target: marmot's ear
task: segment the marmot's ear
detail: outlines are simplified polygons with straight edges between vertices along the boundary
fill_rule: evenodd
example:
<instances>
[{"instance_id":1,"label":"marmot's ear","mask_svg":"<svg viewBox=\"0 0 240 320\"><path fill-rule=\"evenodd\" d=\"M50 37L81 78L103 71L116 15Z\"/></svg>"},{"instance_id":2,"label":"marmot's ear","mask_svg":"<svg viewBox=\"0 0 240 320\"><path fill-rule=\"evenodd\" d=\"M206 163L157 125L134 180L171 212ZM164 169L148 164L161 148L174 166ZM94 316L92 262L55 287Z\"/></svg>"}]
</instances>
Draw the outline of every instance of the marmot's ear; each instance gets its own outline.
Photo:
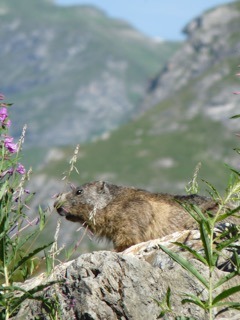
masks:
<instances>
[{"instance_id":1,"label":"marmot's ear","mask_svg":"<svg viewBox=\"0 0 240 320\"><path fill-rule=\"evenodd\" d=\"M99 189L98 192L101 193L109 193L109 190L107 182L103 181L100 181Z\"/></svg>"},{"instance_id":2,"label":"marmot's ear","mask_svg":"<svg viewBox=\"0 0 240 320\"><path fill-rule=\"evenodd\" d=\"M76 186L74 184L70 183L70 187L72 191L76 191Z\"/></svg>"}]
</instances>

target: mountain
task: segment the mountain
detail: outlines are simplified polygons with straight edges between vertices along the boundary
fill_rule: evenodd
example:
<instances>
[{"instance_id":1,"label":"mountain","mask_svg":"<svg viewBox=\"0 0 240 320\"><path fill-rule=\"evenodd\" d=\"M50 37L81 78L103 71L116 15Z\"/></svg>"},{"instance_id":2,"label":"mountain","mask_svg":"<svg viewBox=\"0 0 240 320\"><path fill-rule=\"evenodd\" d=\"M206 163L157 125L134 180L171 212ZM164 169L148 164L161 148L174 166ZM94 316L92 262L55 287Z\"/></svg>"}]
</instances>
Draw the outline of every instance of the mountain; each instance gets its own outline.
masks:
<instances>
[{"instance_id":1,"label":"mountain","mask_svg":"<svg viewBox=\"0 0 240 320\"><path fill-rule=\"evenodd\" d=\"M185 29L188 38L183 45L167 63L150 85L141 106L142 114L134 120L90 144L81 146L78 164L80 176L72 178L80 183L94 179L105 179L115 183L128 184L163 192L177 192L184 193L184 187L191 178L196 165L201 161L200 177L212 183L222 191L226 186L230 171L225 167L225 163L235 166L240 161L233 149L238 146L238 141L234 134L238 130L240 121L228 119L239 111L239 97L231 93L240 87L239 79L235 76L240 60L239 52L240 46L240 1L215 8L207 12L190 22ZM49 176L60 175L67 167L66 156L70 157L70 149L61 149L63 158L58 160L52 158L44 169ZM202 192L205 192L206 184L201 184Z\"/></svg>"},{"instance_id":2,"label":"mountain","mask_svg":"<svg viewBox=\"0 0 240 320\"><path fill-rule=\"evenodd\" d=\"M238 70L239 60L240 38L239 34L240 20L240 2L238 1L228 5L221 6L209 11L190 22L184 29L187 39L185 43L169 61L149 85L147 95L142 106L144 110L183 90L187 91L192 97L187 102L188 115L194 116L195 114L202 113L213 120L222 121L224 124L229 123L228 118L230 114L238 113L239 106L238 100L230 93L239 88L239 81L236 80L235 74Z\"/></svg>"},{"instance_id":3,"label":"mountain","mask_svg":"<svg viewBox=\"0 0 240 320\"><path fill-rule=\"evenodd\" d=\"M80 175L72 173L70 177L71 182L78 185L91 180L104 179L117 184L131 185L155 191L185 194L185 186L192 178L196 165L201 162L198 180L201 194L206 193L206 184L200 180L206 180L223 192L227 185L230 173L224 163L239 168L239 156L232 150L240 144L238 138L233 134L239 130L239 119L232 120L228 119L239 111L240 97L231 93L238 90L240 86L239 78L235 76L239 64L240 32L240 6L239 1L232 4L214 8L190 22L186 28L187 38L182 46L163 67L156 68L153 73L159 74L150 83L147 91L142 98L141 106L134 115L134 119L123 124L119 128L108 132L89 143L81 144L78 160L76 164ZM61 181L62 174L68 175L69 161L72 156L75 146L73 142L70 146L42 148L37 145L24 151L24 161L31 165L36 159L40 169L36 171L28 189L37 193L33 205L37 206L41 203L47 203L52 208L52 195L70 188L68 184ZM61 243L71 243L76 239L81 239L83 231L78 232L80 226L64 221L59 237ZM53 234L56 227L57 213L52 209L48 219L49 220L46 238ZM78 251L85 252L93 249L93 242L87 243L84 239L80 245ZM69 128L64 126L63 133L67 134Z\"/></svg>"},{"instance_id":4,"label":"mountain","mask_svg":"<svg viewBox=\"0 0 240 320\"><path fill-rule=\"evenodd\" d=\"M0 54L1 64L0 76L1 80L1 90L10 101L15 103L16 107L12 109L12 119L15 123L13 135L19 136L24 124L28 124L26 145L49 146L62 145L86 141L90 140L129 121L138 110L140 101L143 97L149 79L154 77L156 72L179 47L179 43L164 42L160 43L143 35L132 27L127 22L110 18L103 12L91 6L79 6L63 7L55 5L53 1L43 0L2 0L0 4L0 32L1 50Z\"/></svg>"}]
</instances>

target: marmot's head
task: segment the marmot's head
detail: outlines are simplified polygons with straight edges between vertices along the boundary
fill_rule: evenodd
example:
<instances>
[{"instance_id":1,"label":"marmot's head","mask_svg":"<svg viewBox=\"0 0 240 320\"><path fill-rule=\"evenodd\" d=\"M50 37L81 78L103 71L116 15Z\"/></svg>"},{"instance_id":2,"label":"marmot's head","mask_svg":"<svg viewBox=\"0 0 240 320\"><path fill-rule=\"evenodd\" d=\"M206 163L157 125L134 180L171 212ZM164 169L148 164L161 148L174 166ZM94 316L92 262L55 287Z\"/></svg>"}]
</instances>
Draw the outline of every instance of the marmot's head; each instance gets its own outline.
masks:
<instances>
[{"instance_id":1,"label":"marmot's head","mask_svg":"<svg viewBox=\"0 0 240 320\"><path fill-rule=\"evenodd\" d=\"M113 197L113 189L115 186L103 181L94 181L83 185L76 188L72 186L72 191L65 193L59 194L55 203L54 202L54 206L59 214L66 217L66 219L75 222L88 223L96 212L106 207L111 201Z\"/></svg>"}]
</instances>

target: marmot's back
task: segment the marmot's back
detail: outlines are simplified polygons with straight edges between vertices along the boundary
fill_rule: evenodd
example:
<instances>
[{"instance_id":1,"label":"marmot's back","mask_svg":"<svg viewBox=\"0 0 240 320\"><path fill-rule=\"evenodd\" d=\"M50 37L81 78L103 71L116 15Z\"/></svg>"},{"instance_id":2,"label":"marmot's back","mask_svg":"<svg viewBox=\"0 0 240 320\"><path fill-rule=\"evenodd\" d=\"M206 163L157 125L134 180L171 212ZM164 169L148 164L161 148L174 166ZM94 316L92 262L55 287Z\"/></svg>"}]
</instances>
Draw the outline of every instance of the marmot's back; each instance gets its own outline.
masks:
<instances>
[{"instance_id":1,"label":"marmot's back","mask_svg":"<svg viewBox=\"0 0 240 320\"><path fill-rule=\"evenodd\" d=\"M166 194L154 193L139 189L114 185L106 182L94 181L72 190L71 192L60 195L54 205L60 215L64 215L68 220L83 223L96 235L105 237L113 241L116 250L121 251L134 244L161 237L174 232L186 229L191 229L196 227L196 222L186 211L180 203L184 203L197 205L202 211L211 210L215 210L218 206L215 202L208 198L196 195L182 196L178 196Z\"/></svg>"}]
</instances>

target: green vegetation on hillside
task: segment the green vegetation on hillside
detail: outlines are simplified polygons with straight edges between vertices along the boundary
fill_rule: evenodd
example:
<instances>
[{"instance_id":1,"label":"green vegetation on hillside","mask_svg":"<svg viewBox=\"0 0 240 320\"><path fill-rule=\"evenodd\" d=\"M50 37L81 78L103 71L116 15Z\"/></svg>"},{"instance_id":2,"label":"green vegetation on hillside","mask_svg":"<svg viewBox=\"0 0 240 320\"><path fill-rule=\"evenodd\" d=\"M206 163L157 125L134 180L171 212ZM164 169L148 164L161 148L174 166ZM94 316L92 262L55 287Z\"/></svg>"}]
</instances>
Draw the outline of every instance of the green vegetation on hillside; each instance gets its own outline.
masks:
<instances>
[{"instance_id":1,"label":"green vegetation on hillside","mask_svg":"<svg viewBox=\"0 0 240 320\"><path fill-rule=\"evenodd\" d=\"M148 82L165 63L170 56L177 50L180 44L169 42L158 43L142 34L133 28L126 22L110 18L103 12L91 6L76 6L62 7L48 1L33 0L2 0L0 6L0 40L2 44L2 49L0 53L1 65L0 75L4 82L3 90L10 101L18 101L18 108L12 112L12 118L17 120L17 127L13 129L13 135L18 137L25 122L29 127L26 145L50 146L88 141L95 136L129 121L136 110L139 102L143 96Z\"/></svg>"}]
</instances>

